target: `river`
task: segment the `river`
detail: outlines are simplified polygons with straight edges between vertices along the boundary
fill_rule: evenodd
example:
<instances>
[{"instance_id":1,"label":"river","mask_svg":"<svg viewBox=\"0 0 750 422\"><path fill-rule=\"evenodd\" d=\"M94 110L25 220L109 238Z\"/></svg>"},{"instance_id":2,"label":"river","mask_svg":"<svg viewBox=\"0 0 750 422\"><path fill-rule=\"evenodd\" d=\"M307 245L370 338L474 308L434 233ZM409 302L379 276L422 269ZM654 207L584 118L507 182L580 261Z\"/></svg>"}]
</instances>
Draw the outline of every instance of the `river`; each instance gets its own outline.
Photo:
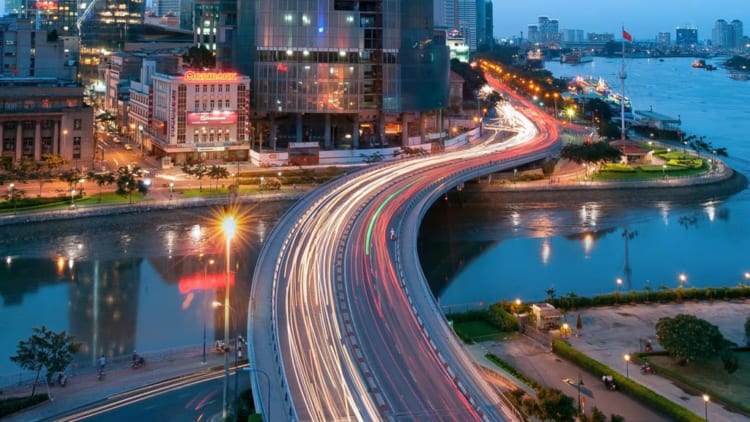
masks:
<instances>
[{"instance_id":1,"label":"river","mask_svg":"<svg viewBox=\"0 0 750 422\"><path fill-rule=\"evenodd\" d=\"M747 282L745 274L750 268L746 253L750 245L750 197L746 189L728 198L703 195L675 200L666 191L661 199L652 195L646 200L639 200L639 193L614 194L602 199L579 197L550 200L543 195L525 202L505 201L503 197L476 207L438 204L427 214L420 233L420 257L434 293L444 308L465 309L504 299L531 301L545 298L550 288L559 296L571 294L584 295L613 292L618 289L673 288L680 284L680 274L685 276L684 287L723 286ZM703 136L716 147L726 147L729 153L726 163L746 176L750 168L750 145L745 138L750 131L750 108L745 99L750 89L750 83L729 79L727 70L708 71L692 68L690 58L670 58L662 60L638 59L626 60L626 96L630 97L634 110L649 110L681 118L683 130L688 134ZM613 89L620 89L619 75L622 60L597 58L593 62L574 66L548 62L547 67L556 77L603 77ZM631 269L630 277L626 277L625 264ZM617 285L618 278L626 282Z\"/></svg>"},{"instance_id":2,"label":"river","mask_svg":"<svg viewBox=\"0 0 750 422\"><path fill-rule=\"evenodd\" d=\"M698 201L653 198L643 202L635 195L557 200L503 201L472 207L438 203L428 214L420 231L419 248L424 270L441 305L450 307L520 298L531 300L543 298L551 287L561 296L572 292L581 295L615 291L615 279L623 277L625 241L621 234L627 227L632 285L619 288L675 287L679 274L686 274L687 286L734 285L743 281L743 273L750 270L744 251L750 250L750 208L747 190L728 198L703 198ZM65 330L83 344L77 365L93 365L96 355L103 352L112 357L190 347L201 347L205 325L207 342L223 337L223 312L213 301L223 302L223 246L216 243L210 221L215 210L198 208L0 228L0 255L6 260L0 267L0 317L5 322L0 351L0 384L18 377L19 368L6 358L14 353L17 342L31 335L31 327L44 325L56 331ZM704 136L717 147L726 146L731 156L726 162L746 175L750 169L748 143L743 140L750 127L745 99L750 84L729 79L725 71L708 72L690 68L690 59L667 59L663 61L629 60L626 92L636 109L653 109L664 114L681 116L686 133ZM280 208L264 207L251 210L247 234L233 244L231 333L244 333L251 274L261 245L280 212ZM620 61L597 58L585 66L547 65L557 75L601 75L615 87Z\"/></svg>"}]
</instances>

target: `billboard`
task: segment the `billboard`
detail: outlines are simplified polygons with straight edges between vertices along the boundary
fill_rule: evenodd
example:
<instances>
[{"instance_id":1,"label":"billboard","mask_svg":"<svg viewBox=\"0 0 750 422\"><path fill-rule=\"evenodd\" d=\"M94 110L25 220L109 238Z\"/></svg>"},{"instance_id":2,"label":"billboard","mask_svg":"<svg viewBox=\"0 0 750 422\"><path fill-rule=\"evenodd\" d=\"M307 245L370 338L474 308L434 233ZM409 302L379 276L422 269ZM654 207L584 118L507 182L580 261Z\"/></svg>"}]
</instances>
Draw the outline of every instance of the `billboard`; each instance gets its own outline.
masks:
<instances>
[{"instance_id":1,"label":"billboard","mask_svg":"<svg viewBox=\"0 0 750 422\"><path fill-rule=\"evenodd\" d=\"M237 113L233 111L215 111L213 112L191 112L187 113L187 123L190 125L229 125L237 123Z\"/></svg>"}]
</instances>

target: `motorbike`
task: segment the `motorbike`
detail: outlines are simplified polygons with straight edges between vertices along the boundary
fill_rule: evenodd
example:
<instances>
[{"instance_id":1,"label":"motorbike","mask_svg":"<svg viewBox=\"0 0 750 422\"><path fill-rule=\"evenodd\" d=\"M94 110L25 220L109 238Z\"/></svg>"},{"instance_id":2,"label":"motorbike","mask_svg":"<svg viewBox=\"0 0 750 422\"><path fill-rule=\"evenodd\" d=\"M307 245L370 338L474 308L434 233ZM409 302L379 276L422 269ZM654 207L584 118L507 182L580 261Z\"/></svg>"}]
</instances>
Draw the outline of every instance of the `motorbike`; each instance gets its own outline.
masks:
<instances>
[{"instance_id":1,"label":"motorbike","mask_svg":"<svg viewBox=\"0 0 750 422\"><path fill-rule=\"evenodd\" d=\"M396 239L396 235L395 230L391 229L390 234L390 239L391 241L395 241Z\"/></svg>"},{"instance_id":2,"label":"motorbike","mask_svg":"<svg viewBox=\"0 0 750 422\"><path fill-rule=\"evenodd\" d=\"M611 375L604 375L606 376L602 376L602 380L606 388L611 391L614 391L616 388L615 384Z\"/></svg>"},{"instance_id":3,"label":"motorbike","mask_svg":"<svg viewBox=\"0 0 750 422\"><path fill-rule=\"evenodd\" d=\"M131 367L134 369L136 369L140 367L145 366L145 359L141 356L137 356L137 355L133 357L133 359Z\"/></svg>"},{"instance_id":4,"label":"motorbike","mask_svg":"<svg viewBox=\"0 0 750 422\"><path fill-rule=\"evenodd\" d=\"M651 365L645 364L641 366L641 373L644 374L655 374L655 370Z\"/></svg>"}]
</instances>

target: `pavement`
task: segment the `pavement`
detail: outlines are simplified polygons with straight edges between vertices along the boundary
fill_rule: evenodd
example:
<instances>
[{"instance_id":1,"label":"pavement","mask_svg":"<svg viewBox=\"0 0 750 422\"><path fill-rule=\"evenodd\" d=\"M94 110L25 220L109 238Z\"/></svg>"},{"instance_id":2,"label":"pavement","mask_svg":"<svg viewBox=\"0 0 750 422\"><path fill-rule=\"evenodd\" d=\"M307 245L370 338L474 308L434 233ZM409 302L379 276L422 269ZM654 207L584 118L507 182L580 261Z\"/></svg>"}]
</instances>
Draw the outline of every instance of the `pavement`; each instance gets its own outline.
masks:
<instances>
[{"instance_id":1,"label":"pavement","mask_svg":"<svg viewBox=\"0 0 750 422\"><path fill-rule=\"evenodd\" d=\"M133 369L129 358L114 361L107 364L104 379L98 380L98 368L94 366L75 368L73 374L68 373L69 377L65 386L51 385L48 390L44 383L37 386L37 393L50 392L50 400L3 418L3 422L54 420L75 411L104 402L109 397L166 381L212 372L223 371L224 355L216 352L211 347L207 350L206 363L202 363L203 352L201 347L193 347L156 353L142 354L146 361L145 366ZM3 387L1 398L30 395L31 384Z\"/></svg>"},{"instance_id":2,"label":"pavement","mask_svg":"<svg viewBox=\"0 0 750 422\"><path fill-rule=\"evenodd\" d=\"M695 315L716 325L726 338L738 344L744 344L744 321L750 313L750 300L691 302L660 304L623 305L584 309L580 311L584 328L567 339L573 347L666 398L692 411L701 418L707 413L711 422L750 421L748 417L735 413L712 401L706 404L701 396L687 392L667 379L655 374L641 374L639 368L634 364L626 368L623 355L638 352L650 339L656 351L660 349L655 333L655 325L659 318L683 313ZM616 414L622 415L629 422L652 422L669 420L618 391L609 391L605 389L602 381L552 353L549 348L525 336L519 335L510 340L501 342L485 342L467 347L479 364L502 373L499 368L485 359L484 354L493 353L542 385L559 389L578 401L578 380L582 379L581 397L584 410L589 411L594 405L607 415Z\"/></svg>"}]
</instances>

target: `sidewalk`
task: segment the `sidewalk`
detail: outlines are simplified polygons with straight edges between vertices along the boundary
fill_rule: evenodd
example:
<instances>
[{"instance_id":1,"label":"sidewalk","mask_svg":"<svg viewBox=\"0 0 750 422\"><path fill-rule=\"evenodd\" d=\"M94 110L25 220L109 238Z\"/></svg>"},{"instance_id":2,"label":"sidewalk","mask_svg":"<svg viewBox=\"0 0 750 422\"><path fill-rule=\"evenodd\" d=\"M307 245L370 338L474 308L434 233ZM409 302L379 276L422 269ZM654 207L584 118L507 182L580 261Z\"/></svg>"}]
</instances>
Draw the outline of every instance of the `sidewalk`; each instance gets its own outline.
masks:
<instances>
[{"instance_id":1,"label":"sidewalk","mask_svg":"<svg viewBox=\"0 0 750 422\"><path fill-rule=\"evenodd\" d=\"M74 375L69 376L65 387L50 386L49 391L52 399L11 415L2 420L10 422L54 419L73 410L103 401L110 396L163 381L200 373L207 373L213 370L223 370L224 354L216 353L211 346L207 351L206 364L202 364L202 348L195 347L174 351L144 354L146 365L133 370L129 359L113 361L107 364L106 375L102 381L98 380L96 367L79 368ZM31 385L3 388L3 397L30 395ZM37 393L47 393L46 385L42 384L37 387Z\"/></svg>"}]
</instances>

